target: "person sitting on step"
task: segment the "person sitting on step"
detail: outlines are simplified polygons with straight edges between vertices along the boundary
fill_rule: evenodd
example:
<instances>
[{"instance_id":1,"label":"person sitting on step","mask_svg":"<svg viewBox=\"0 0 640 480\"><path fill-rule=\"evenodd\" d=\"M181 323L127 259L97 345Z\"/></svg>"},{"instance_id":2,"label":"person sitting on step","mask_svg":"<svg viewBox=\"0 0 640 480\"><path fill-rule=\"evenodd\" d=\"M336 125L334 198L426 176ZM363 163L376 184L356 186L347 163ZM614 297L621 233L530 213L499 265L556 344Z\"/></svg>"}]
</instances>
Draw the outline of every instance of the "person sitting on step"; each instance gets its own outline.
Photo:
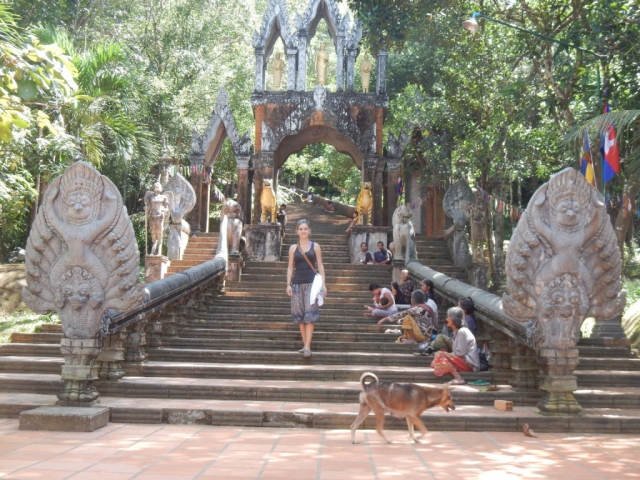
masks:
<instances>
[{"instance_id":1,"label":"person sitting on step","mask_svg":"<svg viewBox=\"0 0 640 480\"><path fill-rule=\"evenodd\" d=\"M480 370L480 363L476 341L474 336L468 328L464 324L464 311L459 307L452 307L447 312L447 325L453 332L453 336L452 351L450 352L445 349L437 351L431 366L434 370L434 374L439 377L449 373L455 378L447 383L457 385L465 384L466 382L458 372L463 371L467 372ZM443 335L437 335L437 339Z\"/></svg>"},{"instance_id":2,"label":"person sitting on step","mask_svg":"<svg viewBox=\"0 0 640 480\"><path fill-rule=\"evenodd\" d=\"M420 343L429 339L436 330L437 320L436 313L431 307L426 304L426 296L421 290L415 290L411 296L411 306L408 310L397 313L381 319L377 324L379 328L385 323L397 323L402 325L403 335L396 340L396 343Z\"/></svg>"},{"instance_id":3,"label":"person sitting on step","mask_svg":"<svg viewBox=\"0 0 640 480\"><path fill-rule=\"evenodd\" d=\"M413 281L410 279L408 270L405 269L401 271L401 279L402 283L400 285L400 291L405 301L410 301L413 290L414 290Z\"/></svg>"},{"instance_id":4,"label":"person sitting on step","mask_svg":"<svg viewBox=\"0 0 640 480\"><path fill-rule=\"evenodd\" d=\"M331 201L328 201L328 202L325 208L325 211L332 213L335 212L335 207Z\"/></svg>"},{"instance_id":5,"label":"person sitting on step","mask_svg":"<svg viewBox=\"0 0 640 480\"><path fill-rule=\"evenodd\" d=\"M380 240L377 244L377 250L374 254L374 261L376 265L388 264L391 261L388 250L385 247L384 243Z\"/></svg>"},{"instance_id":6,"label":"person sitting on step","mask_svg":"<svg viewBox=\"0 0 640 480\"><path fill-rule=\"evenodd\" d=\"M367 242L362 242L360 246L360 250L361 250L360 254L358 254L359 263L362 264L369 265L373 265L374 263L373 255L368 251L368 247L366 243Z\"/></svg>"},{"instance_id":7,"label":"person sitting on step","mask_svg":"<svg viewBox=\"0 0 640 480\"><path fill-rule=\"evenodd\" d=\"M374 299L378 298L381 300L375 301L374 307L363 305L367 311L364 315L366 317L376 317L381 318L397 312L397 307L393 296L390 290L386 288L384 288L377 284L371 284L369 287L370 292L374 294ZM388 303L382 304L382 299L388 299Z\"/></svg>"},{"instance_id":8,"label":"person sitting on step","mask_svg":"<svg viewBox=\"0 0 640 480\"><path fill-rule=\"evenodd\" d=\"M465 326L473 333L474 337L477 335L477 324L473 315L475 308L473 300L469 297L464 297L459 299L458 306L464 311L465 315Z\"/></svg>"}]
</instances>

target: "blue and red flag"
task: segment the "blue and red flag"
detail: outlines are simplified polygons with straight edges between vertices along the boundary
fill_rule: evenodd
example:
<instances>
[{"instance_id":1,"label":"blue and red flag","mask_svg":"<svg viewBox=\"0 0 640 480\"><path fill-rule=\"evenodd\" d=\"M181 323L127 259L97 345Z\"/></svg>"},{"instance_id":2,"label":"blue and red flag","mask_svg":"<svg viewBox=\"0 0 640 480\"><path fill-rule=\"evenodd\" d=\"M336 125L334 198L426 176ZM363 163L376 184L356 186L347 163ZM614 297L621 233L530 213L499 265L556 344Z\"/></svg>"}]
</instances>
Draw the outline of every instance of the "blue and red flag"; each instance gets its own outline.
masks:
<instances>
[{"instance_id":1,"label":"blue and red flag","mask_svg":"<svg viewBox=\"0 0 640 480\"><path fill-rule=\"evenodd\" d=\"M580 171L584 176L587 182L594 186L596 185L595 180L595 173L592 161L589 141L588 132L585 132L581 156L581 166Z\"/></svg>"},{"instance_id":2,"label":"blue and red flag","mask_svg":"<svg viewBox=\"0 0 640 480\"><path fill-rule=\"evenodd\" d=\"M615 128L613 124L611 124L602 130L600 136L600 149L603 160L603 181L606 183L610 181L614 176L620 172L620 161L619 150L617 142L617 136ZM606 104L603 113L606 114L610 112L610 108L608 104Z\"/></svg>"},{"instance_id":3,"label":"blue and red flag","mask_svg":"<svg viewBox=\"0 0 640 480\"><path fill-rule=\"evenodd\" d=\"M401 178L399 178L397 184L397 195L400 196L403 194L403 183Z\"/></svg>"}]
</instances>

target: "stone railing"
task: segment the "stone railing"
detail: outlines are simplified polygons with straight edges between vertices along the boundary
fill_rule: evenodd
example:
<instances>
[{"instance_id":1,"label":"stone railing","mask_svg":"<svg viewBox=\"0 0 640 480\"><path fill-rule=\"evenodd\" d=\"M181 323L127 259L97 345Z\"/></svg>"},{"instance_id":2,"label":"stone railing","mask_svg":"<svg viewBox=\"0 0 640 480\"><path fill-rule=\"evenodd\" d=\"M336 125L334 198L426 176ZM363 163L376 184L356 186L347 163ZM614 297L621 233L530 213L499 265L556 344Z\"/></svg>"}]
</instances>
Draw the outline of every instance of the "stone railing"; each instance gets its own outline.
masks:
<instances>
[{"instance_id":1,"label":"stone railing","mask_svg":"<svg viewBox=\"0 0 640 480\"><path fill-rule=\"evenodd\" d=\"M198 303L208 304L224 290L224 282L229 261L227 239L226 235L228 218L224 215L221 225L217 252L214 258L196 266L146 285L144 302L139 306L127 312L113 316L106 314L105 327L103 331L103 346L97 360L99 364L99 377L103 380L117 380L123 377L125 373L120 362L135 364L145 362L148 357L143 347L147 344L154 347L162 346L162 336L176 336L180 327L185 323Z\"/></svg>"},{"instance_id":2,"label":"stone railing","mask_svg":"<svg viewBox=\"0 0 640 480\"><path fill-rule=\"evenodd\" d=\"M491 355L492 370L499 377L508 379L513 388L519 391L526 391L537 390L539 386L538 365L532 339L523 324L514 320L505 314L502 309L502 298L436 271L421 264L416 259L410 259L406 267L416 282L426 279L431 280L434 284L435 293L443 300L452 306L457 305L459 299L463 297L472 297L476 310L473 315L478 321L483 336L489 340Z\"/></svg>"},{"instance_id":3,"label":"stone railing","mask_svg":"<svg viewBox=\"0 0 640 480\"><path fill-rule=\"evenodd\" d=\"M326 198L321 196L312 194L312 203L320 206L324 209L329 201L331 201L335 208L335 213L345 216L350 218L356 210L355 206L340 203ZM302 196L305 200L310 192L295 188L294 191Z\"/></svg>"}]
</instances>

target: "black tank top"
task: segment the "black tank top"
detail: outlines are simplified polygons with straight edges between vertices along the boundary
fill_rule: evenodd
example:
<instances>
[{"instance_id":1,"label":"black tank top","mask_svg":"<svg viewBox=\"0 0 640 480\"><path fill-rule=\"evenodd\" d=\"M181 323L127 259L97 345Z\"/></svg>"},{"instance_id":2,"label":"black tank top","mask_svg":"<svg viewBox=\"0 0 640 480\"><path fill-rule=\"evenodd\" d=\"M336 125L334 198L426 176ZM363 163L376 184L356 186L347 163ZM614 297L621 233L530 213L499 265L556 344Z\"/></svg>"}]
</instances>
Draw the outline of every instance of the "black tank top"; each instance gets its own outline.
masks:
<instances>
[{"instance_id":1,"label":"black tank top","mask_svg":"<svg viewBox=\"0 0 640 480\"><path fill-rule=\"evenodd\" d=\"M294 263L295 269L292 284L298 284L313 283L314 278L316 273L310 267L297 245L296 246L294 257ZM310 248L308 252L305 252L306 256L317 270L316 257L314 250L314 246L313 242L310 242Z\"/></svg>"}]
</instances>

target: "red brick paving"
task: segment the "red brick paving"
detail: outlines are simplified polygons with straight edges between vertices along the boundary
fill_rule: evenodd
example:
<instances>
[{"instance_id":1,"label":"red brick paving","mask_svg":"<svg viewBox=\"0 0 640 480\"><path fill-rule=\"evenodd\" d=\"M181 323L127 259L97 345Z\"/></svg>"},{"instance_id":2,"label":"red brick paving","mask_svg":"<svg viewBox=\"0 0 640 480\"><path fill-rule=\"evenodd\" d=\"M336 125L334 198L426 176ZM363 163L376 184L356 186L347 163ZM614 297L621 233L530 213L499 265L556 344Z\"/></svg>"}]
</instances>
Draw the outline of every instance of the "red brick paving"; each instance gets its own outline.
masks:
<instances>
[{"instance_id":1,"label":"red brick paving","mask_svg":"<svg viewBox=\"0 0 640 480\"><path fill-rule=\"evenodd\" d=\"M186 425L147 425L113 424L92 433L18 431L18 420L0 420L0 479L97 480L285 479L344 480L410 478L455 480L543 479L640 479L640 436L628 435L539 433L539 438L529 438L519 433L503 432L430 432L422 444L417 445L410 442L405 432L392 430L386 432L393 444L387 445L372 430L357 431L360 444L352 446L348 430L261 429Z\"/></svg>"}]
</instances>

